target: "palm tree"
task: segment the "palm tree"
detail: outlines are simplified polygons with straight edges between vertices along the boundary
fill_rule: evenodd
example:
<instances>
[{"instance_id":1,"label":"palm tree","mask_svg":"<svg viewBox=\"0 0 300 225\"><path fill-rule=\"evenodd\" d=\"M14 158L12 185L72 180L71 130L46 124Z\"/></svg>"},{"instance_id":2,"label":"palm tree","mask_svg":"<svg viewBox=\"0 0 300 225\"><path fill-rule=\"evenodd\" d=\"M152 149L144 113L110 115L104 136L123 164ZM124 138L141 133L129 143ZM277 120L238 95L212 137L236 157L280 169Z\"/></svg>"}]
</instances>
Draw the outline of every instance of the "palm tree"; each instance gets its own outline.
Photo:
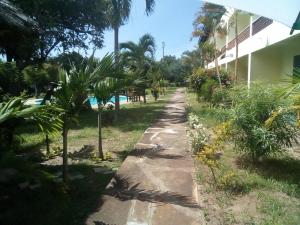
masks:
<instances>
[{"instance_id":1,"label":"palm tree","mask_svg":"<svg viewBox=\"0 0 300 225\"><path fill-rule=\"evenodd\" d=\"M61 70L59 74L59 86L55 94L56 101L55 103L59 108L63 109L62 119L63 123L62 135L63 137L63 178L66 183L68 176L68 145L67 140L70 122L76 122L76 117L82 107L84 103L87 99L88 90L90 82L90 78L95 74L96 70L92 65L93 56L90 60L87 64L83 63L80 68L73 67L69 73Z\"/></svg>"},{"instance_id":2,"label":"palm tree","mask_svg":"<svg viewBox=\"0 0 300 225\"><path fill-rule=\"evenodd\" d=\"M144 84L140 85L140 86L143 90L144 99L144 103L146 103L146 91L145 93L146 85L146 76L149 69L154 59L155 49L155 41L153 37L149 34L144 34L140 39L138 43L131 42L121 43L120 47L122 51L122 56L123 60L131 70L140 75L140 79L144 79L145 80Z\"/></svg>"},{"instance_id":3,"label":"palm tree","mask_svg":"<svg viewBox=\"0 0 300 225\"><path fill-rule=\"evenodd\" d=\"M130 0L109 0L108 8L107 13L108 20L110 24L111 29L115 30L114 31L114 50L116 58L116 60L118 60L119 48L119 28L123 25L128 21L131 9L132 1ZM146 6L146 14L148 15L152 12L154 8L155 2L154 0L145 0ZM120 108L119 100L119 96L117 92L115 98L116 99L115 104L116 115Z\"/></svg>"},{"instance_id":4,"label":"palm tree","mask_svg":"<svg viewBox=\"0 0 300 225\"><path fill-rule=\"evenodd\" d=\"M114 57L111 53L111 55L106 55L102 60L98 62L97 70L91 78L92 88L92 93L97 100L98 108L98 129L99 133L98 138L98 156L102 159L104 158L102 146L102 133L101 131L102 127L101 122L102 118L101 114L103 109L115 92L119 90L120 88L124 88L125 82L125 76L115 69L117 67L114 62Z\"/></svg>"},{"instance_id":5,"label":"palm tree","mask_svg":"<svg viewBox=\"0 0 300 225\"><path fill-rule=\"evenodd\" d=\"M62 126L62 122L59 117L61 110L56 107L47 105L37 106L25 106L26 98L18 97L12 97L6 102L1 102L0 105L0 149L10 149L13 139L14 132L16 128L21 126L25 126L26 122L34 122L40 129L44 133L48 135L51 134L57 134L60 130Z\"/></svg>"},{"instance_id":6,"label":"palm tree","mask_svg":"<svg viewBox=\"0 0 300 225\"><path fill-rule=\"evenodd\" d=\"M193 36L195 37L199 37L199 45L201 46L205 43L209 42L209 38L211 38L213 42L212 43L214 47L214 52L213 52L215 64L216 72L219 82L220 88L222 88L222 86L221 82L218 61L218 51L216 48L216 36L218 35L222 35L225 33L225 29L221 27L219 23L221 19L222 16L225 12L226 11L224 7L209 3L204 3L204 4L201 9L193 23L194 27Z\"/></svg>"}]
</instances>

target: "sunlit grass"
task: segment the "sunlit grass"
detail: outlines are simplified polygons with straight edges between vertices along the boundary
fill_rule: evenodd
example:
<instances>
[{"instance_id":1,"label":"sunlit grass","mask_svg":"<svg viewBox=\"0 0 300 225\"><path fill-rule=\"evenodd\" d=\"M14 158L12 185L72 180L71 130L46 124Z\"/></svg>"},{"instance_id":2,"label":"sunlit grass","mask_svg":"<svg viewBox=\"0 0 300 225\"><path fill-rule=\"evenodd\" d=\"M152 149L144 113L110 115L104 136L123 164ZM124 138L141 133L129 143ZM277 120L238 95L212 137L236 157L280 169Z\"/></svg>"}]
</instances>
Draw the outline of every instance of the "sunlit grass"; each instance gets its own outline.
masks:
<instances>
[{"instance_id":1,"label":"sunlit grass","mask_svg":"<svg viewBox=\"0 0 300 225\"><path fill-rule=\"evenodd\" d=\"M45 225L61 224L68 225L78 225L85 224L86 217L96 211L102 204L101 196L106 186L114 174L99 174L94 172L94 167L106 167L114 170L119 168L121 164L145 131L155 120L163 110L175 88L169 88L166 96L162 96L156 103L150 95L147 104L141 103L135 103L122 105L118 122L112 122L113 115L113 111L105 112L103 116L103 142L105 152L113 152L113 160L107 161L96 160L94 157L81 159L76 163L70 163L69 168L69 174L82 174L85 178L78 180L70 180L67 186L60 183L57 184L53 182L53 175L62 170L60 165L39 166L40 158L27 158L27 156L25 161L21 156L16 158L13 154L11 159L0 160L0 167L9 168L16 168L20 171L17 179L10 185L0 185L0 224ZM97 123L97 111L82 112L78 118L79 124L72 126L68 135L69 153L76 152L82 149L84 145L90 145L94 146L94 151L97 151L98 132ZM35 127L29 126L21 128L18 132L21 145L16 148L18 154L27 155L45 152L45 137ZM41 187L34 190L25 189L21 191L18 185L24 182L41 182ZM62 147L62 136L51 137L51 149Z\"/></svg>"},{"instance_id":2,"label":"sunlit grass","mask_svg":"<svg viewBox=\"0 0 300 225\"><path fill-rule=\"evenodd\" d=\"M199 167L197 176L197 180L203 187L207 195L223 210L221 220L225 223L232 224L300 224L300 161L288 155L281 155L264 159L254 164L251 159L245 157L238 154L233 143L229 140L226 144L221 159L221 167L218 174L225 174L229 172L233 172L239 176L239 185L241 185L241 192L237 193L228 192L216 187L212 180L209 170L201 163L197 163ZM197 103L195 93L189 92L188 95L189 107L189 111L198 115L202 123L207 127L212 128L220 123L220 117L216 116L219 112L208 104L203 102ZM243 201L254 202L256 208L255 213L249 211L248 208L243 206ZM214 214L210 209L206 209L208 218ZM231 212L230 207L239 208L238 213Z\"/></svg>"}]
</instances>

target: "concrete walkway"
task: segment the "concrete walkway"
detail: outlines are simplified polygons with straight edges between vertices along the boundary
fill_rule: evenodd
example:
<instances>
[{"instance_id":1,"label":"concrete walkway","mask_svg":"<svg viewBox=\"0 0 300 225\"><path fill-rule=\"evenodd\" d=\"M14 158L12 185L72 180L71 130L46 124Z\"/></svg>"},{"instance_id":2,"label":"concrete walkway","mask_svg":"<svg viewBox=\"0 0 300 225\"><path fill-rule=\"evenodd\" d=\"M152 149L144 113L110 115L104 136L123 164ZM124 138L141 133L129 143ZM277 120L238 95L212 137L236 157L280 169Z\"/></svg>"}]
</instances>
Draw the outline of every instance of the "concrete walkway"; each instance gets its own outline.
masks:
<instances>
[{"instance_id":1,"label":"concrete walkway","mask_svg":"<svg viewBox=\"0 0 300 225\"><path fill-rule=\"evenodd\" d=\"M148 128L130 156L127 157L117 174L108 186L106 194L102 198L103 204L99 207L98 211L90 215L86 222L89 225L126 225L185 225L204 224L202 212L197 202L197 189L193 179L194 171L193 161L187 148L185 100L184 89L178 89L172 97L171 102L167 105L163 114L152 127Z\"/></svg>"}]
</instances>

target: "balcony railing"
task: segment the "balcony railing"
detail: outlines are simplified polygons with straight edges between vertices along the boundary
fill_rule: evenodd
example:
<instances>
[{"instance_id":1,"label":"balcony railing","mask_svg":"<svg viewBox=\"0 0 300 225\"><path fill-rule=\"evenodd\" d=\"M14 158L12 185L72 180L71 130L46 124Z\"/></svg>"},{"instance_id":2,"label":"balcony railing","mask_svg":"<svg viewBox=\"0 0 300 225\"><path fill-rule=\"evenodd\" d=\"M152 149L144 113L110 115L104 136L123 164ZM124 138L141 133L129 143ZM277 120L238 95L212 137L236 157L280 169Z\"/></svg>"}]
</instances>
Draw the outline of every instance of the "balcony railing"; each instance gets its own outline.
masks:
<instances>
[{"instance_id":1,"label":"balcony railing","mask_svg":"<svg viewBox=\"0 0 300 225\"><path fill-rule=\"evenodd\" d=\"M265 17L260 17L255 21L253 22L252 27L252 35L254 35L268 26L273 23L273 20L270 19Z\"/></svg>"},{"instance_id":2,"label":"balcony railing","mask_svg":"<svg viewBox=\"0 0 300 225\"><path fill-rule=\"evenodd\" d=\"M270 19L265 17L260 17L252 23L252 35L254 35L268 26L273 23L273 20ZM250 37L250 26L247 26L242 32L238 34L237 40L239 45L241 43ZM234 39L230 41L227 45L227 50L229 50L235 47L235 37ZM226 50L226 46L225 46L221 49L220 54L220 55L224 54Z\"/></svg>"}]
</instances>

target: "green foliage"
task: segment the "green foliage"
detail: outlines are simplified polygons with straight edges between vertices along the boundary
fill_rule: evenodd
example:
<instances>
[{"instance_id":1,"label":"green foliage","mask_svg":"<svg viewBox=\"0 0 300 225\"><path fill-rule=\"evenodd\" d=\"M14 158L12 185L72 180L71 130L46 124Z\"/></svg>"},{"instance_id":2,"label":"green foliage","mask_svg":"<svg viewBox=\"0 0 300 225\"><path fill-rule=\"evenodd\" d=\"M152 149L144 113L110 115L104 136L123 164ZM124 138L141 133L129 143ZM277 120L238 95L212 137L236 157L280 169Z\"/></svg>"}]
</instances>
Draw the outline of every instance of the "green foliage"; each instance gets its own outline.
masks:
<instances>
[{"instance_id":1,"label":"green foliage","mask_svg":"<svg viewBox=\"0 0 300 225\"><path fill-rule=\"evenodd\" d=\"M58 80L58 67L50 65L51 64L41 64L43 65L28 66L22 71L24 76L24 79L28 86L31 86L35 91L35 96L38 96L41 91L45 91L48 84L49 86L50 82L57 82Z\"/></svg>"},{"instance_id":2,"label":"green foliage","mask_svg":"<svg viewBox=\"0 0 300 225\"><path fill-rule=\"evenodd\" d=\"M103 31L107 26L107 22L105 14L106 6L106 1L102 0L76 0L72 1L68 0L64 1L65 0L13 0L11 1L32 19L37 22L39 30L38 35L33 35L25 37L18 41L19 48L9 48L14 42L15 38L5 40L5 53L10 54L12 58L25 60L29 63L32 58L44 61L53 50L61 47L65 50L75 47L87 49L90 43L97 47L101 47L103 40ZM24 55L27 51L31 54ZM31 48L31 52L27 50Z\"/></svg>"},{"instance_id":3,"label":"green foliage","mask_svg":"<svg viewBox=\"0 0 300 225\"><path fill-rule=\"evenodd\" d=\"M209 101L209 102L211 101L214 90L218 85L217 81L213 80L215 79L207 78L209 79L206 79L204 83L201 87L200 91L200 95L202 96L205 101Z\"/></svg>"},{"instance_id":4,"label":"green foliage","mask_svg":"<svg viewBox=\"0 0 300 225\"><path fill-rule=\"evenodd\" d=\"M220 175L218 179L218 188L219 188L228 192L232 194L238 194L242 192L246 192L247 190L247 185L241 175L233 171L226 171L226 172Z\"/></svg>"},{"instance_id":5,"label":"green foliage","mask_svg":"<svg viewBox=\"0 0 300 225\"><path fill-rule=\"evenodd\" d=\"M129 18L130 13L132 4L132 0L110 0L108 1L106 13L109 23L110 27L114 29L114 28L118 28L126 23ZM145 1L146 5L146 10L147 15L154 11L155 0L147 0Z\"/></svg>"},{"instance_id":6,"label":"green foliage","mask_svg":"<svg viewBox=\"0 0 300 225\"><path fill-rule=\"evenodd\" d=\"M23 90L24 86L24 82L22 74L20 72L16 66L15 62L8 63L4 63L0 62L0 94L19 95L22 90Z\"/></svg>"},{"instance_id":7,"label":"green foliage","mask_svg":"<svg viewBox=\"0 0 300 225\"><path fill-rule=\"evenodd\" d=\"M224 88L220 89L222 88L216 87L218 88L215 88L213 93L211 97L211 103L216 107L227 107L231 106L232 101L230 93L230 89Z\"/></svg>"},{"instance_id":8,"label":"green foliage","mask_svg":"<svg viewBox=\"0 0 300 225\"><path fill-rule=\"evenodd\" d=\"M159 63L161 68L161 72L163 76L166 80L180 84L183 84L185 80L190 74L188 67L186 67L186 66L181 59L178 59L174 56L165 56L165 57L161 59Z\"/></svg>"},{"instance_id":9,"label":"green foliage","mask_svg":"<svg viewBox=\"0 0 300 225\"><path fill-rule=\"evenodd\" d=\"M200 123L200 120L198 116L193 113L190 113L188 118L190 129L188 133L191 146L192 149L194 154L196 154L203 150L203 149L208 142L210 137L210 134L209 134L207 129Z\"/></svg>"},{"instance_id":10,"label":"green foliage","mask_svg":"<svg viewBox=\"0 0 300 225\"><path fill-rule=\"evenodd\" d=\"M196 69L195 69L191 75L190 74L189 81L190 87L197 91L201 89L201 86L205 81L207 77L206 71L202 68L200 67Z\"/></svg>"},{"instance_id":11,"label":"green foliage","mask_svg":"<svg viewBox=\"0 0 300 225\"><path fill-rule=\"evenodd\" d=\"M155 50L155 39L149 34L145 34L140 38L138 43L131 42L121 43L119 48L123 51L121 56L123 62L126 67L131 69L134 71L139 71L144 75L146 74L149 69L149 66L152 62L154 58Z\"/></svg>"},{"instance_id":12,"label":"green foliage","mask_svg":"<svg viewBox=\"0 0 300 225\"><path fill-rule=\"evenodd\" d=\"M121 89L126 87L131 81L123 72L115 70L117 67L115 62L114 54L104 56L99 62L95 62L95 69L90 75L91 79L90 83L91 89L92 94L97 98L98 104L102 105L106 105L109 99L113 96L115 92Z\"/></svg>"},{"instance_id":13,"label":"green foliage","mask_svg":"<svg viewBox=\"0 0 300 225\"><path fill-rule=\"evenodd\" d=\"M29 122L32 122L38 126L43 133L50 134L57 134L60 130L63 122L59 119L60 109L55 107L46 105L40 106L33 106L27 107L24 105L25 99L21 97L14 97L8 100L10 101L0 103L0 145L1 149L10 148L12 143L15 129Z\"/></svg>"},{"instance_id":14,"label":"green foliage","mask_svg":"<svg viewBox=\"0 0 300 225\"><path fill-rule=\"evenodd\" d=\"M197 48L191 51L187 51L183 52L182 56L181 57L181 61L183 65L185 68L187 75L193 74L192 73L192 72L201 66L205 65L204 64L202 57L202 52L200 48Z\"/></svg>"},{"instance_id":15,"label":"green foliage","mask_svg":"<svg viewBox=\"0 0 300 225\"><path fill-rule=\"evenodd\" d=\"M73 52L67 53L63 53L55 57L53 57L48 60L51 64L54 64L59 66L63 69L68 72L74 67L79 68L83 62L87 61L87 59L85 58L80 54L74 51Z\"/></svg>"},{"instance_id":16,"label":"green foliage","mask_svg":"<svg viewBox=\"0 0 300 225\"><path fill-rule=\"evenodd\" d=\"M287 99L283 101L278 98L278 89L272 86L253 84L250 90L243 86L238 87L233 90L233 102L234 100L233 117L234 133L232 137L239 151L243 152L249 155L254 159L258 159L259 157L282 152L284 147L291 147L292 143L295 141L298 134L298 130L295 125L296 118L294 112L286 112L276 117L270 126L266 126L266 122L273 112L282 107L287 107L292 103Z\"/></svg>"},{"instance_id":17,"label":"green foliage","mask_svg":"<svg viewBox=\"0 0 300 225\"><path fill-rule=\"evenodd\" d=\"M231 80L228 74L224 71L220 71L220 76L222 87L221 89L219 86L218 77L213 71L209 71L199 67L198 69L194 70L192 74L189 78L189 82L190 86L191 87L196 91L198 98L199 101L202 96L204 100L210 102L214 104L218 104L222 102L224 100L230 100L228 99L224 98L228 96L227 90L223 90L230 87L231 85ZM223 94L227 96L222 96ZM225 103L224 101L223 104Z\"/></svg>"}]
</instances>

